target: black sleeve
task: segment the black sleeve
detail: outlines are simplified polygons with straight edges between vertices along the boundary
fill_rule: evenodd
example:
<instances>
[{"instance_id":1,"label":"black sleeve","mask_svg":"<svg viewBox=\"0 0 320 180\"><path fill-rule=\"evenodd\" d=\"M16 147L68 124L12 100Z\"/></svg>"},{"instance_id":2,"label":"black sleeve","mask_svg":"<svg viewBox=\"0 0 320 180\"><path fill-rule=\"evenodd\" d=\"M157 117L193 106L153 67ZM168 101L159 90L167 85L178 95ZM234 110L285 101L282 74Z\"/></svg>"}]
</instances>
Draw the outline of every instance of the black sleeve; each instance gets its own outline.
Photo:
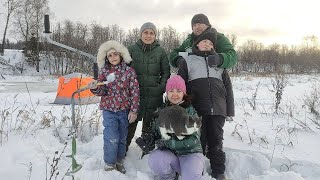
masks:
<instances>
[{"instance_id":1,"label":"black sleeve","mask_svg":"<svg viewBox=\"0 0 320 180\"><path fill-rule=\"evenodd\" d=\"M178 72L177 74L181 76L184 80L186 84L187 90L187 94L191 94L191 88L188 82L188 67L186 62L184 58L181 57L181 61L180 59L179 64L178 68L179 66Z\"/></svg>"},{"instance_id":2,"label":"black sleeve","mask_svg":"<svg viewBox=\"0 0 320 180\"><path fill-rule=\"evenodd\" d=\"M226 99L227 103L227 116L234 116L235 114L235 112L234 97L232 83L229 75L227 71L228 70L224 70L223 74L222 75L223 82L226 89L227 95Z\"/></svg>"},{"instance_id":3,"label":"black sleeve","mask_svg":"<svg viewBox=\"0 0 320 180\"><path fill-rule=\"evenodd\" d=\"M182 58L179 60L179 63L178 68L179 66L178 72L177 74L181 76L185 81L186 83L188 80L188 69L186 61Z\"/></svg>"}]
</instances>

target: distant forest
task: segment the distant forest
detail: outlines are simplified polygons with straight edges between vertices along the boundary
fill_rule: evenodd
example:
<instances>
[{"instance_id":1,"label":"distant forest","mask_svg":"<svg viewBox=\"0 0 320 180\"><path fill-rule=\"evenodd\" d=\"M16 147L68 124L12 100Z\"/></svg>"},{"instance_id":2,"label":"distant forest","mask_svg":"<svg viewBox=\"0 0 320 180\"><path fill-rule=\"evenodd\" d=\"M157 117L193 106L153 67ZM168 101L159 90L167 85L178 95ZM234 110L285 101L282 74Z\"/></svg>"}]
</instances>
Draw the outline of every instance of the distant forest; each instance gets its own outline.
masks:
<instances>
[{"instance_id":1,"label":"distant forest","mask_svg":"<svg viewBox=\"0 0 320 180\"><path fill-rule=\"evenodd\" d=\"M48 0L5 0L5 6L7 9L6 20L5 24L0 26L5 28L2 40L0 43L0 53L5 49L23 49L27 51L30 47L30 40L32 36L38 39L36 49L40 61L45 61L52 74L64 74L76 71L91 72L91 63L87 58L80 55L63 49L54 45L43 42L43 35L44 27L43 23L44 9L48 9ZM289 73L320 73L320 50L317 36L310 35L304 37L304 43L298 46L289 46L281 44L274 44L267 46L254 40L249 40L242 44L237 44L237 36L233 34L225 34L238 52L238 63L231 71L234 73L250 72L255 73L272 73L276 72ZM105 26L96 23L88 24L66 20L66 21L51 25L51 37L53 40L88 53L95 55L100 45L104 42L110 40L116 40L127 46L136 42L140 36L138 27L125 31L116 24ZM175 48L179 46L188 35L184 33L179 33L173 26L158 28L157 38L163 48L169 53ZM14 27L14 31L9 33L15 34L18 41L14 43L9 41L6 36L10 22Z\"/></svg>"}]
</instances>

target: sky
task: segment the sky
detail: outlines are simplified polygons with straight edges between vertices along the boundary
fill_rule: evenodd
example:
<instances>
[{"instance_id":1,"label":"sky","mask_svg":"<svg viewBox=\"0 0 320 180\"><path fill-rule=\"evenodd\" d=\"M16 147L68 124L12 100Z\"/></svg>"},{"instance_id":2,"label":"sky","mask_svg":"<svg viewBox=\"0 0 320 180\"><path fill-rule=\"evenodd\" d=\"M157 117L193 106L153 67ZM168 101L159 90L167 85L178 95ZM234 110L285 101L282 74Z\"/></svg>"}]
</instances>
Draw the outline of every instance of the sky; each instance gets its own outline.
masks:
<instances>
[{"instance_id":1,"label":"sky","mask_svg":"<svg viewBox=\"0 0 320 180\"><path fill-rule=\"evenodd\" d=\"M271 77L251 75L248 74L244 76L239 75L232 78L235 101L235 107L236 115L231 122L226 122L224 126L224 150L226 154L226 176L234 180L318 180L320 176L320 156L319 152L320 144L320 131L310 120L314 118L307 108L303 99L310 95L316 85L320 89L320 74L306 75L288 74L288 84L284 89L279 114L274 113L274 100L275 92L272 85ZM62 105L52 104L55 98L58 85L58 77L48 75L48 70L43 70L44 58L40 63L41 73L37 73L34 67L26 66L23 75L13 75L12 68L6 68L7 71L2 71L0 78L0 119L2 132L0 136L0 174L1 180L30 180L49 179L52 160L56 151L61 157L57 164L58 177L52 179L62 179L71 164L71 159L65 156L71 153L71 140L69 135L71 111L70 105ZM84 124L79 125L82 130L78 132L76 161L82 165L82 169L75 174L75 179L88 180L153 180L153 174L148 165L149 154L140 159L141 151L135 143L131 143L124 165L127 170L127 174L122 174L116 171L107 172L103 171L103 142L101 113L98 109L98 104L75 106L77 116ZM5 50L4 60L13 65L23 60L21 51ZM252 109L248 102L256 91L256 85L260 83L256 98L256 110ZM209 160L205 159L205 169L203 180L215 180L209 176ZM136 137L141 135L141 123L138 123ZM319 102L315 108L320 111ZM68 142L64 150L64 142ZM88 139L85 142L79 139ZM71 179L69 176L63 179ZM1 63L0 67L5 67ZM306 129L304 125L311 130Z\"/></svg>"},{"instance_id":2,"label":"sky","mask_svg":"<svg viewBox=\"0 0 320 180\"><path fill-rule=\"evenodd\" d=\"M258 0L198 0L120 0L116 1L112 0L50 0L50 10L54 13L54 17L50 17L52 22L61 21L67 19L88 24L95 22L105 25L112 24L118 24L121 28L128 29L135 27L139 27L145 22L150 21L155 23L159 27L171 25L180 32L191 32L191 18L198 13L203 13L207 15L212 25L220 32L227 34L234 34L238 37L239 44L248 40L255 40L267 44L279 43L280 44L297 44L301 43L304 36L311 35L315 35L320 38L320 24L314 20L319 14L320 1L316 0ZM0 31L1 33L3 28L1 25Z\"/></svg>"}]
</instances>

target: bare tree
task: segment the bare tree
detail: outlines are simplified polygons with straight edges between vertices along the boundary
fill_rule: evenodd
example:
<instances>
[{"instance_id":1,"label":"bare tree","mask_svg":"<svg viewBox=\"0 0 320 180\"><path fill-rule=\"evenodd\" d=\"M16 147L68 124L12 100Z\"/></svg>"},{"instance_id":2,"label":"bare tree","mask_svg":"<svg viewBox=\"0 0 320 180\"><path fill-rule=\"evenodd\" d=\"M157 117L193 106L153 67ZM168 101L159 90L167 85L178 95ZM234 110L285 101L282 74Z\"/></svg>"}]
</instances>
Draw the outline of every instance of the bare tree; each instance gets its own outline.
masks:
<instances>
[{"instance_id":1,"label":"bare tree","mask_svg":"<svg viewBox=\"0 0 320 180\"><path fill-rule=\"evenodd\" d=\"M40 48L39 39L39 35L43 30L43 24L42 26L44 14L49 13L48 1L46 0L18 0L20 5L19 6L16 10L15 23L14 23L16 27L16 33L17 33L24 39L26 47L26 52L31 51L30 42L30 35L31 33L35 44L31 46L35 46L32 54L33 54L31 58L32 64L36 64L36 69L39 73L39 60L40 62L39 54Z\"/></svg>"},{"instance_id":2,"label":"bare tree","mask_svg":"<svg viewBox=\"0 0 320 180\"><path fill-rule=\"evenodd\" d=\"M230 41L234 48L235 46L236 48L237 42L237 36L234 34L230 34L232 35L228 35L226 36Z\"/></svg>"},{"instance_id":3,"label":"bare tree","mask_svg":"<svg viewBox=\"0 0 320 180\"><path fill-rule=\"evenodd\" d=\"M15 24L16 28L16 32L20 34L20 36L24 38L25 42L27 42L32 31L38 38L39 31L40 32L42 32L43 28L42 24L43 22L43 18L44 14L49 13L48 1L46 0L19 0L19 4L20 4L19 8L16 9Z\"/></svg>"},{"instance_id":4,"label":"bare tree","mask_svg":"<svg viewBox=\"0 0 320 180\"><path fill-rule=\"evenodd\" d=\"M159 39L160 43L167 53L169 53L175 48L179 46L179 35L175 29L171 26L169 26L161 29L160 33L158 33L159 35Z\"/></svg>"},{"instance_id":5,"label":"bare tree","mask_svg":"<svg viewBox=\"0 0 320 180\"><path fill-rule=\"evenodd\" d=\"M49 8L48 5L48 1L46 0L34 0L32 1L35 12L35 18L36 30L37 47L37 51L36 53L38 57L36 57L36 69L38 73L39 71L39 64L40 60L39 55L39 33L42 32L43 28L42 24L45 12L46 14Z\"/></svg>"},{"instance_id":6,"label":"bare tree","mask_svg":"<svg viewBox=\"0 0 320 180\"><path fill-rule=\"evenodd\" d=\"M246 71L255 72L259 72L261 67L260 65L261 65L263 61L262 58L262 52L264 48L264 47L262 43L259 43L253 40L249 40L240 47L238 51L239 59L240 62L241 60L242 69Z\"/></svg>"},{"instance_id":7,"label":"bare tree","mask_svg":"<svg viewBox=\"0 0 320 180\"><path fill-rule=\"evenodd\" d=\"M100 45L105 41L107 41L111 39L111 35L109 29L111 28L107 27L104 27L99 24L95 23L92 23L90 27L90 33L91 35L88 41L88 44L92 49L91 53L92 52L96 53L97 50Z\"/></svg>"},{"instance_id":8,"label":"bare tree","mask_svg":"<svg viewBox=\"0 0 320 180\"><path fill-rule=\"evenodd\" d=\"M308 35L310 36L305 36L303 39L306 47L309 48L313 49L317 48L319 44L318 42L318 38L314 35Z\"/></svg>"},{"instance_id":9,"label":"bare tree","mask_svg":"<svg viewBox=\"0 0 320 180\"><path fill-rule=\"evenodd\" d=\"M133 44L139 40L140 38L140 32L139 28L136 28L128 30L128 32L125 39L123 43L126 46L128 46Z\"/></svg>"},{"instance_id":10,"label":"bare tree","mask_svg":"<svg viewBox=\"0 0 320 180\"><path fill-rule=\"evenodd\" d=\"M121 42L120 39L121 29L118 25L114 24L109 28L110 32L112 41L113 40L115 40Z\"/></svg>"},{"instance_id":11,"label":"bare tree","mask_svg":"<svg viewBox=\"0 0 320 180\"><path fill-rule=\"evenodd\" d=\"M18 6L19 5L17 0L7 0L2 4L5 6L7 10L5 26L4 31L2 42L2 46L1 47L0 52L3 56L4 51L5 43L6 36L9 25L10 18L13 16L15 10Z\"/></svg>"},{"instance_id":12,"label":"bare tree","mask_svg":"<svg viewBox=\"0 0 320 180\"><path fill-rule=\"evenodd\" d=\"M36 28L32 20L33 15L32 6L31 0L18 0L20 1L20 5L19 8L16 9L16 13L14 25L16 26L15 31L17 33L23 38L25 42L27 42L29 38L30 31Z\"/></svg>"}]
</instances>

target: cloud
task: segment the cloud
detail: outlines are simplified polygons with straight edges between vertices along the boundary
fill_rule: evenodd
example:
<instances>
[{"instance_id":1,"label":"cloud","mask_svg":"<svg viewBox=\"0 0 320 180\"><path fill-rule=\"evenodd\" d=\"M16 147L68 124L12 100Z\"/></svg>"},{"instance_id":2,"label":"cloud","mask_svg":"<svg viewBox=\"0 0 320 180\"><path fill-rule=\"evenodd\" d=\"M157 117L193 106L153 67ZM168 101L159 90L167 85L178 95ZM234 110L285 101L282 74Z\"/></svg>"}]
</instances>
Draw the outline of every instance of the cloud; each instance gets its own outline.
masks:
<instances>
[{"instance_id":1,"label":"cloud","mask_svg":"<svg viewBox=\"0 0 320 180\"><path fill-rule=\"evenodd\" d=\"M75 19L78 21L85 21L82 23L88 23L95 21L104 25L113 24L117 24L124 29L128 29L131 27L140 27L144 22L151 21L158 25L162 26L171 25L180 31L191 31L190 21L194 14L203 13L207 15L211 21L215 22L215 19L221 19L224 17L228 16L229 7L226 1L207 1L201 0L193 1L189 0L185 1L174 1L170 0L154 1L129 0L115 1L95 0L95 4L88 1L70 0L66 1L62 0L56 0L50 3L53 5L51 9L55 14L59 20L66 18L71 20ZM73 3L75 7L71 9L69 8Z\"/></svg>"}]
</instances>

